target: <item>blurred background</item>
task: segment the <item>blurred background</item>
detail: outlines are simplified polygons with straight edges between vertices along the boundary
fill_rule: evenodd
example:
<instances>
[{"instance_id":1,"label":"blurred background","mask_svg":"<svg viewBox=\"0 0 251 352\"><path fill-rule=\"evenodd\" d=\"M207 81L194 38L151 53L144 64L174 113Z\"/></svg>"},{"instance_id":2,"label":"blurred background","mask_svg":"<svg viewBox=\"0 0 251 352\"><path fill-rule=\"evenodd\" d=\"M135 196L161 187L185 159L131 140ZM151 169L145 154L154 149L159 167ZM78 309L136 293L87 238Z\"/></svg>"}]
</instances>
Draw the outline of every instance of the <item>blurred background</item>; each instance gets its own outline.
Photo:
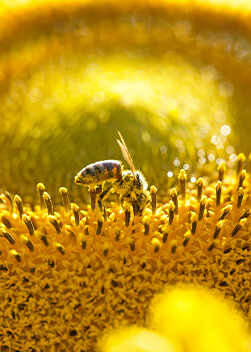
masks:
<instances>
[{"instance_id":1,"label":"blurred background","mask_svg":"<svg viewBox=\"0 0 251 352\"><path fill-rule=\"evenodd\" d=\"M163 194L177 182L177 175L182 167L187 171L189 179L211 173L223 159L229 167L234 166L238 152L244 152L247 156L250 151L251 81L251 5L249 1L128 1L124 3L117 1L5 1L0 3L0 190L19 194L27 203L37 202L36 183L43 182L55 203L59 201L58 187L64 186L68 188L71 201L88 200L87 193L74 183L74 177L80 169L92 162L109 159L123 159L116 141L118 129L122 133L132 155L136 168L142 170L149 184L155 184Z\"/></svg>"}]
</instances>

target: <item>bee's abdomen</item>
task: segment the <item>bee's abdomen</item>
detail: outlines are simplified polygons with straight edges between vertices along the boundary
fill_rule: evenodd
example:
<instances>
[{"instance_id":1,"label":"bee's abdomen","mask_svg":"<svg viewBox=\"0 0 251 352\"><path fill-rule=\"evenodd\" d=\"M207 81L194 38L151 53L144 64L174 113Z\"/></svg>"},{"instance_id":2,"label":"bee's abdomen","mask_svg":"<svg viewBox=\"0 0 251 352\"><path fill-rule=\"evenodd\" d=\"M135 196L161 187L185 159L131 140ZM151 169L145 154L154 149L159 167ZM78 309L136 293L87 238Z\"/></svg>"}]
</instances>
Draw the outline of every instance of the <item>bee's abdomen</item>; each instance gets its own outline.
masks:
<instances>
[{"instance_id":1,"label":"bee's abdomen","mask_svg":"<svg viewBox=\"0 0 251 352\"><path fill-rule=\"evenodd\" d=\"M110 161L105 161L104 164L107 173L109 177L113 178L118 179L122 178L122 170L121 163L119 161L113 160L108 160Z\"/></svg>"},{"instance_id":2,"label":"bee's abdomen","mask_svg":"<svg viewBox=\"0 0 251 352\"><path fill-rule=\"evenodd\" d=\"M121 164L119 161L115 160L106 160L104 161L100 161L89 165L82 169L75 178L75 182L80 184L91 185L97 184L101 183L105 181L110 181L117 180L121 178L122 178L122 169Z\"/></svg>"}]
</instances>

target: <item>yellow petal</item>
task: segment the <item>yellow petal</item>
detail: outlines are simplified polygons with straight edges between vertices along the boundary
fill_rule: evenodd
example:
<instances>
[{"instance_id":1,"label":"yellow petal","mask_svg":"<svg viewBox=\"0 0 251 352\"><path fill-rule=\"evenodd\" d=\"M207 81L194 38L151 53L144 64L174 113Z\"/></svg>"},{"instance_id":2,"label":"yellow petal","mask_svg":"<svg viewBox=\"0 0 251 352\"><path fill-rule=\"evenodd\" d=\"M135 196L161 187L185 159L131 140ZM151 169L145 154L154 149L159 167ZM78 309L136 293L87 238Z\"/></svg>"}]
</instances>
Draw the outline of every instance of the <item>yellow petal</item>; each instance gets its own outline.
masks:
<instances>
[{"instance_id":1,"label":"yellow petal","mask_svg":"<svg viewBox=\"0 0 251 352\"><path fill-rule=\"evenodd\" d=\"M163 336L159 334L146 329L136 327L132 327L113 332L109 337L104 343L102 350L105 352L177 352L178 350Z\"/></svg>"},{"instance_id":2,"label":"yellow petal","mask_svg":"<svg viewBox=\"0 0 251 352\"><path fill-rule=\"evenodd\" d=\"M214 291L207 290L203 287L179 285L177 287L167 288L163 294L155 297L151 310L152 318L151 327L164 334L167 338L176 343L187 352L223 352L246 352L251 351L251 348L248 336L246 323L241 314L235 308L232 302L223 299L223 297Z\"/></svg>"}]
</instances>

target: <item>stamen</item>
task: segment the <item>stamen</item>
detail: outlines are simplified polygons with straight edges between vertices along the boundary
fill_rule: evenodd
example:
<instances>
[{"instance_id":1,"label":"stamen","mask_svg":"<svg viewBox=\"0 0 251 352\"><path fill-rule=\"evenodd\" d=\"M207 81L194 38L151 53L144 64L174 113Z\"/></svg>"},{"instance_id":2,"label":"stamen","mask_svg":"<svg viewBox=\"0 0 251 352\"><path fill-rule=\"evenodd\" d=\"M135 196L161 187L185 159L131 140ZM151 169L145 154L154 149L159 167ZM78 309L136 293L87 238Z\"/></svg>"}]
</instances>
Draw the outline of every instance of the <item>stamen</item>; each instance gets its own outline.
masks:
<instances>
[{"instance_id":1,"label":"stamen","mask_svg":"<svg viewBox=\"0 0 251 352\"><path fill-rule=\"evenodd\" d=\"M21 198L17 195L15 195L14 198L14 204L15 204L18 211L20 220L22 220L23 210L23 204Z\"/></svg>"},{"instance_id":2,"label":"stamen","mask_svg":"<svg viewBox=\"0 0 251 352\"><path fill-rule=\"evenodd\" d=\"M63 255L65 255L65 250L63 246L63 245L57 242L53 244L55 245L55 246L58 251Z\"/></svg>"},{"instance_id":3,"label":"stamen","mask_svg":"<svg viewBox=\"0 0 251 352\"><path fill-rule=\"evenodd\" d=\"M69 206L70 204L67 192L67 188L63 187L60 187L59 190L60 193L62 198L63 204L64 207L66 212L69 212Z\"/></svg>"},{"instance_id":4,"label":"stamen","mask_svg":"<svg viewBox=\"0 0 251 352\"><path fill-rule=\"evenodd\" d=\"M25 214L23 214L22 217L22 219L25 224L26 225L29 232L31 236L34 235L34 231L35 231L33 224L29 217Z\"/></svg>"},{"instance_id":5,"label":"stamen","mask_svg":"<svg viewBox=\"0 0 251 352\"><path fill-rule=\"evenodd\" d=\"M91 203L91 210L94 211L96 206L96 190L93 188L89 188Z\"/></svg>"},{"instance_id":6,"label":"stamen","mask_svg":"<svg viewBox=\"0 0 251 352\"><path fill-rule=\"evenodd\" d=\"M231 234L233 236L235 236L240 229L246 224L247 220L246 218L242 219L238 222L238 223L233 230Z\"/></svg>"},{"instance_id":7,"label":"stamen","mask_svg":"<svg viewBox=\"0 0 251 352\"><path fill-rule=\"evenodd\" d=\"M48 239L46 235L42 233L40 233L39 236L40 240L43 242L46 247L50 246L49 245Z\"/></svg>"},{"instance_id":8,"label":"stamen","mask_svg":"<svg viewBox=\"0 0 251 352\"><path fill-rule=\"evenodd\" d=\"M191 233L188 229L184 235L184 240L182 244L184 247L187 246L188 243L191 237Z\"/></svg>"},{"instance_id":9,"label":"stamen","mask_svg":"<svg viewBox=\"0 0 251 352\"><path fill-rule=\"evenodd\" d=\"M243 251L247 250L248 253L251 249L251 245L247 243L245 244L244 245L242 248Z\"/></svg>"},{"instance_id":10,"label":"stamen","mask_svg":"<svg viewBox=\"0 0 251 352\"><path fill-rule=\"evenodd\" d=\"M206 218L208 218L213 214L214 214L213 208L214 208L213 204L213 200L210 198L208 198L206 204Z\"/></svg>"},{"instance_id":11,"label":"stamen","mask_svg":"<svg viewBox=\"0 0 251 352\"><path fill-rule=\"evenodd\" d=\"M128 227L130 223L130 215L131 217L130 212L130 207L129 203L125 202L124 204L125 216L125 226Z\"/></svg>"},{"instance_id":12,"label":"stamen","mask_svg":"<svg viewBox=\"0 0 251 352\"><path fill-rule=\"evenodd\" d=\"M239 183L238 188L242 187L244 179L245 179L246 175L246 170L242 170L240 173L239 178Z\"/></svg>"},{"instance_id":13,"label":"stamen","mask_svg":"<svg viewBox=\"0 0 251 352\"><path fill-rule=\"evenodd\" d=\"M175 188L172 188L170 192L171 197L171 201L172 200L175 207L175 209L174 209L176 216L178 213L178 203L177 192Z\"/></svg>"},{"instance_id":14,"label":"stamen","mask_svg":"<svg viewBox=\"0 0 251 352\"><path fill-rule=\"evenodd\" d=\"M156 187L152 185L150 189L150 193L152 201L152 212L155 213L157 208L157 189Z\"/></svg>"},{"instance_id":15,"label":"stamen","mask_svg":"<svg viewBox=\"0 0 251 352\"><path fill-rule=\"evenodd\" d=\"M56 216L50 215L48 217L50 222L54 227L58 235L59 234L61 233L61 228L56 218L54 217Z\"/></svg>"},{"instance_id":16,"label":"stamen","mask_svg":"<svg viewBox=\"0 0 251 352\"><path fill-rule=\"evenodd\" d=\"M202 196L203 186L204 181L202 177L200 177L197 181L197 200L200 201Z\"/></svg>"},{"instance_id":17,"label":"stamen","mask_svg":"<svg viewBox=\"0 0 251 352\"><path fill-rule=\"evenodd\" d=\"M117 227L115 230L115 241L118 242L119 242L121 233L120 228L121 227Z\"/></svg>"},{"instance_id":18,"label":"stamen","mask_svg":"<svg viewBox=\"0 0 251 352\"><path fill-rule=\"evenodd\" d=\"M150 224L146 223L144 225L144 234L146 237L149 233L149 225Z\"/></svg>"},{"instance_id":19,"label":"stamen","mask_svg":"<svg viewBox=\"0 0 251 352\"><path fill-rule=\"evenodd\" d=\"M131 251L135 251L135 243L133 239L131 237L129 240L129 243Z\"/></svg>"},{"instance_id":20,"label":"stamen","mask_svg":"<svg viewBox=\"0 0 251 352\"><path fill-rule=\"evenodd\" d=\"M239 174L243 169L246 159L246 158L244 154L245 153L240 153L237 157L237 172L238 176Z\"/></svg>"},{"instance_id":21,"label":"stamen","mask_svg":"<svg viewBox=\"0 0 251 352\"><path fill-rule=\"evenodd\" d=\"M0 199L5 203L8 205L10 213L14 212L13 211L13 204L11 196L9 192L5 191L4 193L0 195Z\"/></svg>"},{"instance_id":22,"label":"stamen","mask_svg":"<svg viewBox=\"0 0 251 352\"><path fill-rule=\"evenodd\" d=\"M238 193L237 208L240 208L242 203L245 192L243 188L241 187L240 187L237 192Z\"/></svg>"},{"instance_id":23,"label":"stamen","mask_svg":"<svg viewBox=\"0 0 251 352\"><path fill-rule=\"evenodd\" d=\"M236 264L239 265L245 262L245 258L240 259L236 260Z\"/></svg>"},{"instance_id":24,"label":"stamen","mask_svg":"<svg viewBox=\"0 0 251 352\"><path fill-rule=\"evenodd\" d=\"M34 246L33 244L27 236L23 235L21 235L20 238L25 245L29 248L30 252L33 252L34 250Z\"/></svg>"},{"instance_id":25,"label":"stamen","mask_svg":"<svg viewBox=\"0 0 251 352\"><path fill-rule=\"evenodd\" d=\"M11 249L9 252L10 254L14 256L17 261L17 262L21 262L21 256L20 255L15 249Z\"/></svg>"},{"instance_id":26,"label":"stamen","mask_svg":"<svg viewBox=\"0 0 251 352\"><path fill-rule=\"evenodd\" d=\"M2 236L6 238L12 245L15 244L15 240L11 234L1 229L0 230L0 237L2 237Z\"/></svg>"},{"instance_id":27,"label":"stamen","mask_svg":"<svg viewBox=\"0 0 251 352\"><path fill-rule=\"evenodd\" d=\"M88 236L89 236L89 220L87 216L85 224L85 235Z\"/></svg>"},{"instance_id":28,"label":"stamen","mask_svg":"<svg viewBox=\"0 0 251 352\"><path fill-rule=\"evenodd\" d=\"M231 252L232 251L232 247L229 247L229 244L226 244L224 247L224 253L227 254ZM235 268L234 271L235 273Z\"/></svg>"},{"instance_id":29,"label":"stamen","mask_svg":"<svg viewBox=\"0 0 251 352\"><path fill-rule=\"evenodd\" d=\"M178 177L180 183L180 187L182 198L183 199L185 199L186 191L186 183L187 175L184 169L181 169L179 174Z\"/></svg>"},{"instance_id":30,"label":"stamen","mask_svg":"<svg viewBox=\"0 0 251 352\"><path fill-rule=\"evenodd\" d=\"M192 212L192 214L190 218L191 226L191 234L194 235L196 231L198 219L198 217L196 213Z\"/></svg>"},{"instance_id":31,"label":"stamen","mask_svg":"<svg viewBox=\"0 0 251 352\"><path fill-rule=\"evenodd\" d=\"M239 219L239 221L245 218L248 218L250 215L250 209L247 210L243 213Z\"/></svg>"},{"instance_id":32,"label":"stamen","mask_svg":"<svg viewBox=\"0 0 251 352\"><path fill-rule=\"evenodd\" d=\"M103 255L106 257L108 255L109 249L110 248L105 248L103 252Z\"/></svg>"},{"instance_id":33,"label":"stamen","mask_svg":"<svg viewBox=\"0 0 251 352\"><path fill-rule=\"evenodd\" d=\"M214 239L218 238L220 232L223 226L224 222L224 220L221 220L217 222L215 230L213 237Z\"/></svg>"},{"instance_id":34,"label":"stamen","mask_svg":"<svg viewBox=\"0 0 251 352\"><path fill-rule=\"evenodd\" d=\"M103 214L99 213L97 215L97 225L96 234L99 235L101 234L103 224L103 220L104 220L102 215Z\"/></svg>"},{"instance_id":35,"label":"stamen","mask_svg":"<svg viewBox=\"0 0 251 352\"><path fill-rule=\"evenodd\" d=\"M170 201L169 204L169 225L170 225L173 223L175 208L176 210L175 205L173 201Z\"/></svg>"},{"instance_id":36,"label":"stamen","mask_svg":"<svg viewBox=\"0 0 251 352\"><path fill-rule=\"evenodd\" d=\"M203 196L200 202L199 214L198 219L200 222L203 218L204 212L207 200L207 197L205 196Z\"/></svg>"},{"instance_id":37,"label":"stamen","mask_svg":"<svg viewBox=\"0 0 251 352\"><path fill-rule=\"evenodd\" d=\"M44 207L44 203L43 194L45 190L45 187L43 183L38 183L37 185L37 189L39 193L40 207L40 209L43 209Z\"/></svg>"},{"instance_id":38,"label":"stamen","mask_svg":"<svg viewBox=\"0 0 251 352\"><path fill-rule=\"evenodd\" d=\"M225 162L222 161L218 167L217 170L219 174L218 176L218 180L222 182L224 178L224 175L226 170L226 166Z\"/></svg>"},{"instance_id":39,"label":"stamen","mask_svg":"<svg viewBox=\"0 0 251 352\"><path fill-rule=\"evenodd\" d=\"M48 215L54 215L53 206L52 201L50 195L46 192L44 192L43 195L43 199L45 203L47 209Z\"/></svg>"},{"instance_id":40,"label":"stamen","mask_svg":"<svg viewBox=\"0 0 251 352\"><path fill-rule=\"evenodd\" d=\"M216 206L219 206L220 204L221 197L222 191L222 182L220 181L218 181L216 185Z\"/></svg>"},{"instance_id":41,"label":"stamen","mask_svg":"<svg viewBox=\"0 0 251 352\"><path fill-rule=\"evenodd\" d=\"M166 229L163 234L162 241L164 243L166 243L168 238L168 233Z\"/></svg>"},{"instance_id":42,"label":"stamen","mask_svg":"<svg viewBox=\"0 0 251 352\"><path fill-rule=\"evenodd\" d=\"M139 207L137 203L136 199L133 199L132 201L133 213L136 217L137 216L139 211Z\"/></svg>"},{"instance_id":43,"label":"stamen","mask_svg":"<svg viewBox=\"0 0 251 352\"><path fill-rule=\"evenodd\" d=\"M7 229L8 227L8 229L12 227L11 223L8 218L3 215L1 219L2 224L4 224Z\"/></svg>"},{"instance_id":44,"label":"stamen","mask_svg":"<svg viewBox=\"0 0 251 352\"><path fill-rule=\"evenodd\" d=\"M143 221L144 227L144 234L146 237L149 233L149 226L151 222L151 218L149 216L145 216L147 217L144 217Z\"/></svg>"},{"instance_id":45,"label":"stamen","mask_svg":"<svg viewBox=\"0 0 251 352\"><path fill-rule=\"evenodd\" d=\"M80 213L78 205L75 203L71 203L71 209L72 209L75 221L75 225L78 226L79 226L80 218Z\"/></svg>"},{"instance_id":46,"label":"stamen","mask_svg":"<svg viewBox=\"0 0 251 352\"><path fill-rule=\"evenodd\" d=\"M170 246L172 255L173 254L175 254L177 247L178 243L177 240L174 239L170 241Z\"/></svg>"},{"instance_id":47,"label":"stamen","mask_svg":"<svg viewBox=\"0 0 251 352\"><path fill-rule=\"evenodd\" d=\"M158 238L154 237L151 241L151 242L154 247L154 253L158 253L161 245L161 243Z\"/></svg>"},{"instance_id":48,"label":"stamen","mask_svg":"<svg viewBox=\"0 0 251 352\"><path fill-rule=\"evenodd\" d=\"M216 242L212 242L208 248L208 250L207 248L208 252L212 251L216 246Z\"/></svg>"},{"instance_id":49,"label":"stamen","mask_svg":"<svg viewBox=\"0 0 251 352\"><path fill-rule=\"evenodd\" d=\"M86 249L87 242L85 238L84 240L83 237L81 241L81 246L83 250Z\"/></svg>"},{"instance_id":50,"label":"stamen","mask_svg":"<svg viewBox=\"0 0 251 352\"><path fill-rule=\"evenodd\" d=\"M218 221L225 219L226 217L232 209L232 204L231 206L230 204L226 206L222 211L222 213Z\"/></svg>"}]
</instances>

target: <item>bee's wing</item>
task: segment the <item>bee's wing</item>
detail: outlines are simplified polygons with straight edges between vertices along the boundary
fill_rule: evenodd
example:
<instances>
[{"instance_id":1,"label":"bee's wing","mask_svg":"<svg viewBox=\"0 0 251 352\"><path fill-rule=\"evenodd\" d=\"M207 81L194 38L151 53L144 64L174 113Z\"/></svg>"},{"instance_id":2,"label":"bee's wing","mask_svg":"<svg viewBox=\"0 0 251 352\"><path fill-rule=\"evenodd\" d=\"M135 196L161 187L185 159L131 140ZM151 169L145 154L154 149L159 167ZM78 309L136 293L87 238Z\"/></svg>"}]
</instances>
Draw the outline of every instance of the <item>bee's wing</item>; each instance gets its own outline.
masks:
<instances>
[{"instance_id":1,"label":"bee's wing","mask_svg":"<svg viewBox=\"0 0 251 352\"><path fill-rule=\"evenodd\" d=\"M134 176L135 178L135 174L136 170L131 156L124 140L120 132L118 131L119 136L121 140L121 141L117 139L117 141L121 149L123 155L128 164L129 165Z\"/></svg>"}]
</instances>

